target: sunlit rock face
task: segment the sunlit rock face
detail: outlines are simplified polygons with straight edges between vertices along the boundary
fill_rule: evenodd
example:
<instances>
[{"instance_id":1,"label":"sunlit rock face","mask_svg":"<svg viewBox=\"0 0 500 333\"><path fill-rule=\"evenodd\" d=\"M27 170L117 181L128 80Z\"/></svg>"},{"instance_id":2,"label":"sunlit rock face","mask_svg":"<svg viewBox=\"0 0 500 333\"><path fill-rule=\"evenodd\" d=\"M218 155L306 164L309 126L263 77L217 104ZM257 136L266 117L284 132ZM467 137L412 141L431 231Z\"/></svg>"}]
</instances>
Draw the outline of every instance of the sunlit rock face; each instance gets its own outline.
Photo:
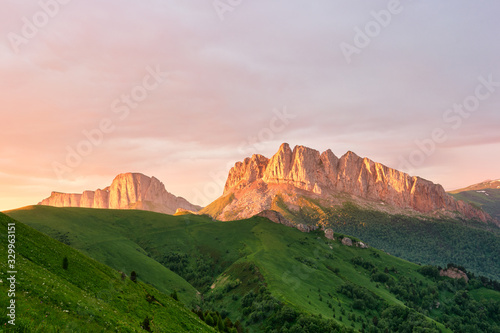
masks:
<instances>
[{"instance_id":1,"label":"sunlit rock face","mask_svg":"<svg viewBox=\"0 0 500 333\"><path fill-rule=\"evenodd\" d=\"M456 200L445 192L442 186L388 167L367 158L363 158L350 151L339 158L330 150L321 153L316 150L302 146L297 146L292 150L288 144L283 143L277 153L269 159L261 155L255 155L235 164L229 172L223 196L234 195L235 199L214 217L222 220L247 218L265 210L272 209L273 199L278 194L284 196L292 206L297 202L294 197L306 195L327 201L337 194L344 193L363 199L382 202L386 205L412 210L426 214L441 211L457 212L468 218L473 218L485 221L490 217L485 213L468 204Z\"/></svg>"},{"instance_id":2,"label":"sunlit rock face","mask_svg":"<svg viewBox=\"0 0 500 333\"><path fill-rule=\"evenodd\" d=\"M104 189L100 189L93 191L85 191L81 194L73 194L53 192L50 197L43 200L38 204L59 207L76 207L114 209L137 209L146 210L170 214L174 214L178 208L195 211L198 211L201 207L194 205L190 203L182 197L177 197L166 190L164 184L154 177L149 177L139 173L126 173L116 176L111 185Z\"/></svg>"}]
</instances>

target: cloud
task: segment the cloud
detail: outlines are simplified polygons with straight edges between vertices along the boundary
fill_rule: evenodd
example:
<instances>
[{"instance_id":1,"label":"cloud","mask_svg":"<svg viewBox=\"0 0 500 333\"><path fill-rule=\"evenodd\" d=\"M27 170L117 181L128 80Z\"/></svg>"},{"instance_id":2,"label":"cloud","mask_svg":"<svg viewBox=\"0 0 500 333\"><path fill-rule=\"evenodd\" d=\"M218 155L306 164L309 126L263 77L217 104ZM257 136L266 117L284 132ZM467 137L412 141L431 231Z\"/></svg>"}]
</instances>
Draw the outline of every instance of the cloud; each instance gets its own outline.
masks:
<instances>
[{"instance_id":1,"label":"cloud","mask_svg":"<svg viewBox=\"0 0 500 333\"><path fill-rule=\"evenodd\" d=\"M395 167L399 156L411 153L416 141L428 137L435 127L443 127L443 111L473 93L479 75L491 75L500 81L498 65L500 47L495 38L499 25L496 15L500 5L494 2L469 3L465 1L433 2L429 0L403 4L404 9L347 64L339 46L342 42L353 43L356 27L363 29L376 12L387 8L387 1L337 3L326 0L307 4L299 1L244 1L221 20L210 2L182 3L171 1L116 1L70 1L14 54L7 37L0 42L0 92L2 124L0 153L3 188L0 192L0 210L32 203L35 196L41 198L54 189L78 192L105 186L120 172L137 171L156 176L165 182L170 191L192 200L194 189L202 189L215 175L226 172L229 165L251 153L273 154L281 142L306 145L319 150L332 149L338 156L349 150ZM453 167L467 162L460 150L490 151L498 145L497 127L500 92L495 92L457 131L447 129L449 136L416 172L438 182L457 184L441 171L446 167L453 168L454 177L465 182L472 171ZM53 170L53 162L65 163L69 148L74 148L87 137L82 133L96 128L105 117L112 121L114 130L104 135L101 143L60 181ZM112 103L142 83L148 65L169 73L168 78L122 120L112 109ZM0 15L0 32L6 37L9 32L22 33L24 16L29 20L41 9L39 4L9 1ZM296 117L279 131L268 133L275 109L284 108ZM492 171L486 165L499 163L497 155L478 157L476 174ZM24 187L27 183L35 184L29 191Z\"/></svg>"}]
</instances>

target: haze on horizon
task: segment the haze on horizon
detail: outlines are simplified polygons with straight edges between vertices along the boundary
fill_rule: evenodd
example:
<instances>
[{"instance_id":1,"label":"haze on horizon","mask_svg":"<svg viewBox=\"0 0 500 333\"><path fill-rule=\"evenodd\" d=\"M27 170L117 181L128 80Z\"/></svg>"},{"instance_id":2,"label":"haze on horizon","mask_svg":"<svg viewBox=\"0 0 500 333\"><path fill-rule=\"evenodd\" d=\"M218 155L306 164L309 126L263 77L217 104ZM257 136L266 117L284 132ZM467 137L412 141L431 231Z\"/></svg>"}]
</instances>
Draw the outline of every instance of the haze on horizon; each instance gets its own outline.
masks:
<instances>
[{"instance_id":1,"label":"haze on horizon","mask_svg":"<svg viewBox=\"0 0 500 333\"><path fill-rule=\"evenodd\" d=\"M43 0L39 2L7 1L0 15L0 94L2 123L0 153L0 211L35 204L55 191L79 193L107 186L118 173L139 172L161 179L168 191L203 206L221 194L228 169L237 161L256 153L271 157L282 142L306 146L322 151L330 148L338 157L349 151L443 185L448 191L500 176L500 67L499 20L500 3L481 1L382 1L348 2L322 0L312 3L300 1L208 1L193 3L154 0L142 3L133 1L109 1Z\"/></svg>"}]
</instances>

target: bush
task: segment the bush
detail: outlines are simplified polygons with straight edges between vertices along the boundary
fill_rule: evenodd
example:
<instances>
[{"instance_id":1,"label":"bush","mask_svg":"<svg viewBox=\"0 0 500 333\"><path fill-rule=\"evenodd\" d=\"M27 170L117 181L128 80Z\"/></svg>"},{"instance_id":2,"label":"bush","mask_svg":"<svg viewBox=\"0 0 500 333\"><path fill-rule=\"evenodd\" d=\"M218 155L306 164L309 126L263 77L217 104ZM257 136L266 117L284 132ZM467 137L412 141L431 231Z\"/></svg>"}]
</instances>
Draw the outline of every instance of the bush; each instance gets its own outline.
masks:
<instances>
[{"instance_id":1,"label":"bush","mask_svg":"<svg viewBox=\"0 0 500 333\"><path fill-rule=\"evenodd\" d=\"M418 269L418 272L423 275L426 276L430 277L435 279L439 277L439 270L437 267L429 265L425 265Z\"/></svg>"},{"instance_id":2,"label":"bush","mask_svg":"<svg viewBox=\"0 0 500 333\"><path fill-rule=\"evenodd\" d=\"M68 268L69 262L68 264L68 259L69 258L65 257L64 256L62 264L62 268L65 270L69 269Z\"/></svg>"},{"instance_id":3,"label":"bush","mask_svg":"<svg viewBox=\"0 0 500 333\"><path fill-rule=\"evenodd\" d=\"M376 282L385 283L388 281L389 281L390 277L387 275L383 273L377 273L372 275L372 279Z\"/></svg>"},{"instance_id":4,"label":"bush","mask_svg":"<svg viewBox=\"0 0 500 333\"><path fill-rule=\"evenodd\" d=\"M150 324L150 320L149 317L146 317L143 322L141 326L143 329L149 332L151 332Z\"/></svg>"}]
</instances>

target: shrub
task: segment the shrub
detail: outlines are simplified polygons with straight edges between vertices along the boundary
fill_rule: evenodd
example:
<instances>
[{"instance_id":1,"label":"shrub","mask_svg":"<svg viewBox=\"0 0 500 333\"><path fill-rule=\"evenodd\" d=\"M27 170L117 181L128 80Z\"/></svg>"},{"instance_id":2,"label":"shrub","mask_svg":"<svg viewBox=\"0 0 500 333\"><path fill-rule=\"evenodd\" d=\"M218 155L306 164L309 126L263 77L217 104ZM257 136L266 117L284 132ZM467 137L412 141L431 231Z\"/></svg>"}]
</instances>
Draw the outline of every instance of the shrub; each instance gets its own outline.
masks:
<instances>
[{"instance_id":1,"label":"shrub","mask_svg":"<svg viewBox=\"0 0 500 333\"><path fill-rule=\"evenodd\" d=\"M68 258L66 257L63 258L62 267L65 270L69 269L68 268Z\"/></svg>"},{"instance_id":2,"label":"shrub","mask_svg":"<svg viewBox=\"0 0 500 333\"><path fill-rule=\"evenodd\" d=\"M171 294L170 296L176 301L179 301L178 295L176 290L174 290Z\"/></svg>"},{"instance_id":3,"label":"shrub","mask_svg":"<svg viewBox=\"0 0 500 333\"><path fill-rule=\"evenodd\" d=\"M137 273L134 271L132 271L130 277L131 281L136 282L137 282Z\"/></svg>"}]
</instances>

